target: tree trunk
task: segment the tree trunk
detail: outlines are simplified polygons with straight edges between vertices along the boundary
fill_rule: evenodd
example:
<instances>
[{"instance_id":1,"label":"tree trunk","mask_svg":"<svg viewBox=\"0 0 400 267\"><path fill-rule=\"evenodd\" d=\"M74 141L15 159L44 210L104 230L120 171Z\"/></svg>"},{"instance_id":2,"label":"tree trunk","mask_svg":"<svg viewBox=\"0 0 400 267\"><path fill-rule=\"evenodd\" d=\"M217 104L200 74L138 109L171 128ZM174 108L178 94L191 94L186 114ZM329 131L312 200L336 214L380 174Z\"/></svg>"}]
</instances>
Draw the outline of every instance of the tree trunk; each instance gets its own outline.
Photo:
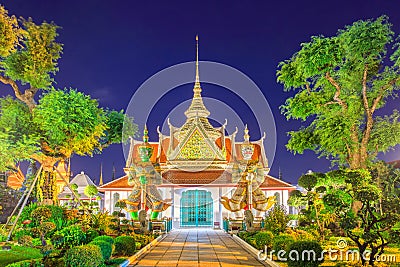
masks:
<instances>
[{"instance_id":1,"label":"tree trunk","mask_svg":"<svg viewBox=\"0 0 400 267\"><path fill-rule=\"evenodd\" d=\"M47 157L39 163L44 167L41 174L40 173L39 180L37 186L37 196L39 204L44 205L53 205L57 204L58 196L58 191L56 182L57 180L57 175L54 169L55 164L57 161L57 159Z\"/></svg>"}]
</instances>

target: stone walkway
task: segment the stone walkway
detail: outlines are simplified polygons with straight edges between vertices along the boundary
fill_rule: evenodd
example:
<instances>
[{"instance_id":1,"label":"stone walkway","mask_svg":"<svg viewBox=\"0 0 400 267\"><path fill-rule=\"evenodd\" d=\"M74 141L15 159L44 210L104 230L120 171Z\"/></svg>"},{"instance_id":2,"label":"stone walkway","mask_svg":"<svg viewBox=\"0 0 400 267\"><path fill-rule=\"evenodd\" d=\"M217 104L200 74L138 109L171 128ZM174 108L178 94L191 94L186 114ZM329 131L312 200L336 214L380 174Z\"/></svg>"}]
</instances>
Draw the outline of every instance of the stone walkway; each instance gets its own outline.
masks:
<instances>
[{"instance_id":1,"label":"stone walkway","mask_svg":"<svg viewBox=\"0 0 400 267\"><path fill-rule=\"evenodd\" d=\"M131 266L138 266L142 267L151 266L186 266L191 267L206 266L214 267L218 266L223 267L246 266L266 266L261 263L254 257L236 243L231 236L221 230L205 229L177 229L172 231L156 246Z\"/></svg>"}]
</instances>

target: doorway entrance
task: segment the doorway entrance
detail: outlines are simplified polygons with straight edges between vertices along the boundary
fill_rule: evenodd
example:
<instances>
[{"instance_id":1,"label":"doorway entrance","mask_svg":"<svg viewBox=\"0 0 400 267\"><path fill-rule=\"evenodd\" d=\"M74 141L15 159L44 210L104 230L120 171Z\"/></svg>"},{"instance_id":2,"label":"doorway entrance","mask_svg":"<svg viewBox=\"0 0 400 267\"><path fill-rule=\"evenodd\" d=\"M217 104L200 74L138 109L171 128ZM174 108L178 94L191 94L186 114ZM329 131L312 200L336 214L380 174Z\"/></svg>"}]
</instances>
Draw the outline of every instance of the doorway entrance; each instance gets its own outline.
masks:
<instances>
[{"instance_id":1,"label":"doorway entrance","mask_svg":"<svg viewBox=\"0 0 400 267\"><path fill-rule=\"evenodd\" d=\"M212 226L213 222L213 201L211 196L211 192L204 190L194 190L189 190L182 192L180 212L180 227L189 227Z\"/></svg>"}]
</instances>

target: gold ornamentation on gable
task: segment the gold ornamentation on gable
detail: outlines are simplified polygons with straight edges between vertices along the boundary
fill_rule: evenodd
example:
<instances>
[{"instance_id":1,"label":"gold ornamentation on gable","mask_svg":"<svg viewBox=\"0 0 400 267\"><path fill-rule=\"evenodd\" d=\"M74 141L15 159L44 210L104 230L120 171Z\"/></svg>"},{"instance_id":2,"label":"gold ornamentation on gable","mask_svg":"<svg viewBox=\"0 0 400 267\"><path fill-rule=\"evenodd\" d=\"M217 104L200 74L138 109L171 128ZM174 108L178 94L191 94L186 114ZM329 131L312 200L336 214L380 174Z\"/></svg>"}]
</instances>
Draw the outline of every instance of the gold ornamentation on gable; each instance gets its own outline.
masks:
<instances>
[{"instance_id":1,"label":"gold ornamentation on gable","mask_svg":"<svg viewBox=\"0 0 400 267\"><path fill-rule=\"evenodd\" d=\"M213 150L212 149L198 130L195 130L181 149L176 159L190 160L203 159L213 159L215 158L215 154Z\"/></svg>"}]
</instances>

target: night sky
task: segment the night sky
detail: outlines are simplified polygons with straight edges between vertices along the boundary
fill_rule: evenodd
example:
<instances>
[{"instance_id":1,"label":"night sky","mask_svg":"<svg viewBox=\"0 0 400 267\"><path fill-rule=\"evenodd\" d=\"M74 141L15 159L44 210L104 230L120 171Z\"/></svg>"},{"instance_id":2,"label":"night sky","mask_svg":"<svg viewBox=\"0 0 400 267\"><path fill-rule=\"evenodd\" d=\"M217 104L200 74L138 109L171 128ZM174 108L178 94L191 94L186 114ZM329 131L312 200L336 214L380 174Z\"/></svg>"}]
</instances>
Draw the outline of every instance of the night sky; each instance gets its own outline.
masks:
<instances>
[{"instance_id":1,"label":"night sky","mask_svg":"<svg viewBox=\"0 0 400 267\"><path fill-rule=\"evenodd\" d=\"M283 86L276 82L277 63L291 57L300 47L300 43L309 41L312 35L332 36L341 28L359 19L375 18L384 14L388 15L396 33L400 34L400 2L396 0L356 1L249 1L194 1L112 1L84 0L53 1L37 0L33 1L11 0L1 2L12 15L32 17L35 22L53 21L60 26L58 41L65 45L59 65L60 70L55 77L57 88L72 87L84 92L99 100L101 106L119 110L126 110L131 97L144 81L165 68L195 59L195 34L200 36L200 60L223 63L239 70L251 78L261 90L269 104L275 119L277 141L275 157L271 166L271 174L277 177L280 168L284 180L295 183L299 176L311 169L315 171L329 171L330 162L318 158L311 150L302 155L293 155L285 149L288 131L297 129L302 122L287 121L278 109L291 94L283 91ZM85 158L76 156L72 157L72 171L76 174L83 170L98 183L101 161L105 181L111 180L113 163L116 170L116 177L123 175L124 157L121 145L114 145L104 150L103 154ZM193 84L187 84L176 88L157 102L147 122L151 141L157 141L156 127L165 123L166 116L176 106L192 97ZM233 108L243 122L249 124L252 139L260 138L260 133L252 130L258 124L250 112L251 108L237 97L220 87L203 83L203 96L221 101ZM380 157L388 161L400 158L400 147ZM399 108L398 100L392 100L387 109ZM185 117L170 119L178 127ZM10 88L1 85L2 94L12 93ZM242 139L243 129L239 124L238 140ZM263 129L269 136L273 130ZM182 110L186 109L189 103L185 102ZM186 79L194 79L194 64L192 76ZM137 105L134 109L148 108Z\"/></svg>"}]
</instances>

